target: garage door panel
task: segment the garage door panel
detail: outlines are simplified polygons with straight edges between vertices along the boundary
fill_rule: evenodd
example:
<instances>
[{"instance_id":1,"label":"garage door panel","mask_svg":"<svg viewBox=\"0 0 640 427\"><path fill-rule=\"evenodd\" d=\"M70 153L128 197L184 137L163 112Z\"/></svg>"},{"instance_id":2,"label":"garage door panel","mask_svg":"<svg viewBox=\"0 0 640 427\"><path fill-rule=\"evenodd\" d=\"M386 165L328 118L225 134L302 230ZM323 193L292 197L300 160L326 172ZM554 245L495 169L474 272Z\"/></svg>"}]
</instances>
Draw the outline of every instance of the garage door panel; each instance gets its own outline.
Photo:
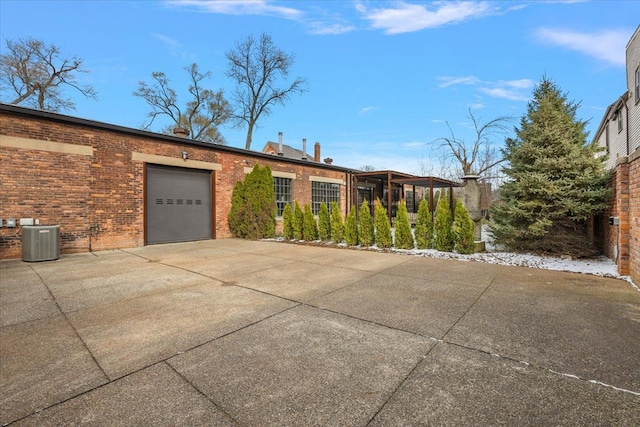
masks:
<instances>
[{"instance_id":1,"label":"garage door panel","mask_svg":"<svg viewBox=\"0 0 640 427\"><path fill-rule=\"evenodd\" d=\"M207 239L211 238L211 171L205 171L147 164L146 224L147 228L146 244L164 243Z\"/></svg>"}]
</instances>

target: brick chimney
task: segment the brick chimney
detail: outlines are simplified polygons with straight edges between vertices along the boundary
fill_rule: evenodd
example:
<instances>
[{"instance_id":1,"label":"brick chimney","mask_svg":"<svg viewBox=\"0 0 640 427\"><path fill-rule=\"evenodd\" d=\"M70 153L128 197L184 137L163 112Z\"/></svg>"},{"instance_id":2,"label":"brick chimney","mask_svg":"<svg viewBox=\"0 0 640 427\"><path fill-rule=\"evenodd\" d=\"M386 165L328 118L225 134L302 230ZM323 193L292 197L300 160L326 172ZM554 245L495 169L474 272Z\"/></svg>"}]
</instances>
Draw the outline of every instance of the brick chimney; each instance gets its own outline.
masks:
<instances>
[{"instance_id":1,"label":"brick chimney","mask_svg":"<svg viewBox=\"0 0 640 427\"><path fill-rule=\"evenodd\" d=\"M320 143L318 142L316 142L314 146L314 161L319 163L320 161Z\"/></svg>"},{"instance_id":2,"label":"brick chimney","mask_svg":"<svg viewBox=\"0 0 640 427\"><path fill-rule=\"evenodd\" d=\"M173 130L174 135L175 135L182 138L187 138L189 135L189 130L183 127L175 127Z\"/></svg>"},{"instance_id":3,"label":"brick chimney","mask_svg":"<svg viewBox=\"0 0 640 427\"><path fill-rule=\"evenodd\" d=\"M306 145L307 141L306 138L303 138L302 141L302 158L303 160L307 160L306 151Z\"/></svg>"}]
</instances>

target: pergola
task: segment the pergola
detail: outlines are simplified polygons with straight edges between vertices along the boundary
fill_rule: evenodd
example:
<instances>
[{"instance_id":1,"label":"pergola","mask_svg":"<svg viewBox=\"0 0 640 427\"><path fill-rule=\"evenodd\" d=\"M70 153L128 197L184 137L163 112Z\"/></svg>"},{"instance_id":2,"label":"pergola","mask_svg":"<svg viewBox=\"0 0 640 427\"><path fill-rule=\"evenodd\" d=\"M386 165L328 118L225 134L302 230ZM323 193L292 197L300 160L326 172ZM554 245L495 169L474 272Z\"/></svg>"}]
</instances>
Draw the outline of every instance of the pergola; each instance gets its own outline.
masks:
<instances>
[{"instance_id":1,"label":"pergola","mask_svg":"<svg viewBox=\"0 0 640 427\"><path fill-rule=\"evenodd\" d=\"M432 214L435 208L433 205L434 195L434 189L449 188L450 205L453 213L454 208L453 201L453 187L461 187L460 183L432 176L419 176L389 170L364 172L354 174L355 184L353 187L356 192L358 183L371 182L380 182L384 188L385 182L387 187L387 201L389 220L392 221L392 212L390 207L392 206L392 184L408 185L412 185L412 190L415 195L415 186L429 188L429 209ZM415 205L416 201L414 197L414 212L416 212Z\"/></svg>"}]
</instances>

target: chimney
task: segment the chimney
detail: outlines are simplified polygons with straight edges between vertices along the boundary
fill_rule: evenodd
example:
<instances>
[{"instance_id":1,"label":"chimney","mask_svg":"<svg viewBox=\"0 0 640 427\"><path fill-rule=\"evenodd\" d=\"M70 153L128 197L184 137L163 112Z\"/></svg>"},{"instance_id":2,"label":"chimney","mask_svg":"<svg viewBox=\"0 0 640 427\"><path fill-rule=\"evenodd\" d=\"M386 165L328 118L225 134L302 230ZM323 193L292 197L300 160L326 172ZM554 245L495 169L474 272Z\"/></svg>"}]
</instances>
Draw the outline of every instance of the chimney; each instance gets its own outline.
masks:
<instances>
[{"instance_id":1,"label":"chimney","mask_svg":"<svg viewBox=\"0 0 640 427\"><path fill-rule=\"evenodd\" d=\"M173 129L173 133L178 137L184 138L188 138L189 134L189 130L183 127L176 127L174 128Z\"/></svg>"},{"instance_id":2,"label":"chimney","mask_svg":"<svg viewBox=\"0 0 640 427\"><path fill-rule=\"evenodd\" d=\"M278 132L278 154L279 156L283 156L284 155L283 150L283 132Z\"/></svg>"},{"instance_id":3,"label":"chimney","mask_svg":"<svg viewBox=\"0 0 640 427\"><path fill-rule=\"evenodd\" d=\"M302 141L302 159L305 160L307 159L306 150L306 142L307 142L306 138L303 138Z\"/></svg>"},{"instance_id":4,"label":"chimney","mask_svg":"<svg viewBox=\"0 0 640 427\"><path fill-rule=\"evenodd\" d=\"M316 142L314 146L314 161L319 163L320 161L320 143L318 142Z\"/></svg>"},{"instance_id":5,"label":"chimney","mask_svg":"<svg viewBox=\"0 0 640 427\"><path fill-rule=\"evenodd\" d=\"M333 161L333 159L328 157L329 158L325 158L324 161L327 165L331 165Z\"/></svg>"}]
</instances>

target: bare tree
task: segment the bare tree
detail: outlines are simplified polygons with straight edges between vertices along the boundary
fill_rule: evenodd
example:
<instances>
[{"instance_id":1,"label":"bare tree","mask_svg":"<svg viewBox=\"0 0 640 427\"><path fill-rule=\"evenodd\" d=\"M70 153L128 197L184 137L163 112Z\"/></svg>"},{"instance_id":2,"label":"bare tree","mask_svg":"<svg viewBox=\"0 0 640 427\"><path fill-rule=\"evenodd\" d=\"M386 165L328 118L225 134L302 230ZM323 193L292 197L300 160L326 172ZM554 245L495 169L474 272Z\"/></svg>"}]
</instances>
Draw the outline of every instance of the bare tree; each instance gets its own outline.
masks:
<instances>
[{"instance_id":1,"label":"bare tree","mask_svg":"<svg viewBox=\"0 0 640 427\"><path fill-rule=\"evenodd\" d=\"M481 175L493 169L500 163L504 161L497 144L492 140L500 135L505 136L509 129L507 125L512 119L506 116L502 116L485 123L480 123L480 118L476 118L470 108L469 111L469 117L472 121L475 133L475 138L472 143L467 143L465 140L457 138L448 122L446 123L451 135L450 137L437 138L434 142L440 150L444 148L444 161L453 160L458 163L463 176L472 174Z\"/></svg>"},{"instance_id":2,"label":"bare tree","mask_svg":"<svg viewBox=\"0 0 640 427\"><path fill-rule=\"evenodd\" d=\"M231 107L224 97L222 91L215 92L201 87L202 80L211 76L209 71L203 74L199 71L196 63L184 68L189 73L191 84L188 90L191 95L191 99L184 108L180 108L176 91L169 87L169 80L163 72L153 72L151 78L155 81L152 86L143 81L138 82L138 90L132 94L142 98L152 107L152 111L148 113L149 122L143 125L143 129L149 129L158 116L167 116L172 120L172 124L163 129L163 133L172 134L175 127L185 128L188 132L191 139L213 143L224 144L224 140L217 127L229 120L231 113Z\"/></svg>"},{"instance_id":3,"label":"bare tree","mask_svg":"<svg viewBox=\"0 0 640 427\"><path fill-rule=\"evenodd\" d=\"M372 165L364 165L360 167L359 170L363 172L371 172L379 170L379 169Z\"/></svg>"},{"instance_id":4,"label":"bare tree","mask_svg":"<svg viewBox=\"0 0 640 427\"><path fill-rule=\"evenodd\" d=\"M77 78L78 73L88 73L83 67L83 60L77 57L61 57L60 49L54 45L45 45L41 40L30 39L6 40L6 53L0 54L0 92L5 96L11 96L9 103L15 105L22 104L43 110L56 111L75 109L75 105L71 98L66 98L62 92L65 86L75 89L87 98L98 99L93 87L89 85L81 85Z\"/></svg>"},{"instance_id":5,"label":"bare tree","mask_svg":"<svg viewBox=\"0 0 640 427\"><path fill-rule=\"evenodd\" d=\"M251 145L253 130L262 115L267 116L271 113L271 106L278 104L284 104L293 93L301 93L305 91L306 81L303 77L298 77L291 83L281 88L276 87L277 78L286 78L294 61L294 55L286 53L275 46L270 35L263 33L258 41L251 35L236 44L235 49L225 53L229 63L227 76L235 80L237 85L234 95L234 100L237 104L234 116L238 124L246 123L248 127L245 147L248 151Z\"/></svg>"}]
</instances>

